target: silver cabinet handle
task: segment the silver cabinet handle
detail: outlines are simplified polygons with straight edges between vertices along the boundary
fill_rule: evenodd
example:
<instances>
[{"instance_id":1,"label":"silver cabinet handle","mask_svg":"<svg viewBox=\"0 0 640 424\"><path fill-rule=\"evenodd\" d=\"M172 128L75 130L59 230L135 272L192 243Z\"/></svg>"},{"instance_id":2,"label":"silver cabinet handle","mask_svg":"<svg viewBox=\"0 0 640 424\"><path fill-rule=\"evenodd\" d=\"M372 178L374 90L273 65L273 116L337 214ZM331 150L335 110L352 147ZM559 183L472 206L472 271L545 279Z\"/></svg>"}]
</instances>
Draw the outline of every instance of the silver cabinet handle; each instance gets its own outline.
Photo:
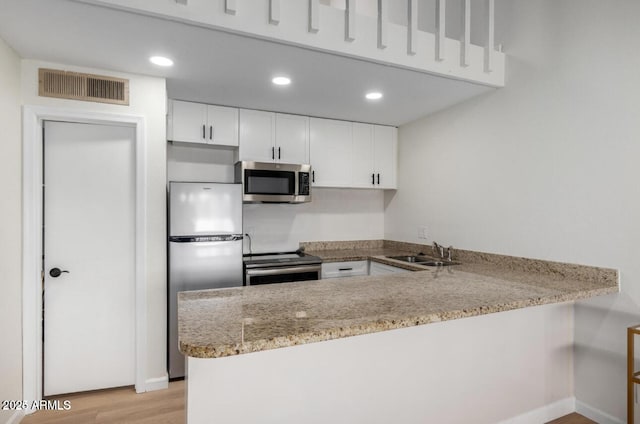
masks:
<instances>
[{"instance_id":1,"label":"silver cabinet handle","mask_svg":"<svg viewBox=\"0 0 640 424\"><path fill-rule=\"evenodd\" d=\"M211 125L210 128L210 140L212 140L213 136L213 125Z\"/></svg>"},{"instance_id":2,"label":"silver cabinet handle","mask_svg":"<svg viewBox=\"0 0 640 424\"><path fill-rule=\"evenodd\" d=\"M202 138L205 139L206 139L206 125L203 124L202 129Z\"/></svg>"}]
</instances>

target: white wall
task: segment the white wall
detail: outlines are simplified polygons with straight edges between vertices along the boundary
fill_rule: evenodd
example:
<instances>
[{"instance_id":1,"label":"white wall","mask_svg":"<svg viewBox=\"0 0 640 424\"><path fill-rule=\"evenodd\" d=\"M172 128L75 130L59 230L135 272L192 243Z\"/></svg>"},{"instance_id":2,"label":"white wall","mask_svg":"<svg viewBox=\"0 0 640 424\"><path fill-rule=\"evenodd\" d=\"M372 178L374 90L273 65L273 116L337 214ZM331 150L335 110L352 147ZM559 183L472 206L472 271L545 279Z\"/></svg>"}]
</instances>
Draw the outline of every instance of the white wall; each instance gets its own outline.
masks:
<instances>
[{"instance_id":1,"label":"white wall","mask_svg":"<svg viewBox=\"0 0 640 424\"><path fill-rule=\"evenodd\" d=\"M640 262L637 257L640 240L640 167L636 166L640 157L640 84L637 79L640 60L638 53L640 3L633 0L621 0L613 3L594 0L537 1L501 0L497 4L509 58L507 87L399 128L399 190L386 196L385 238L419 243L417 226L428 226L429 239L467 249L616 268L621 269L622 293L577 304L576 311L575 377L577 399L622 421L625 416L625 326L640 322Z\"/></svg>"},{"instance_id":2,"label":"white wall","mask_svg":"<svg viewBox=\"0 0 640 424\"><path fill-rule=\"evenodd\" d=\"M0 336L2 340L0 351L0 400L22 400L22 373L21 290L22 286L21 259L22 242L21 221L21 187L22 169L21 162L22 154L20 113L20 57L0 38L0 105L0 128L2 128L2 139L0 143L0 157L2 161L0 168L0 179L3 183L2 198L0 202L0 287L2 294L0 298ZM0 423L6 423L14 412L0 410Z\"/></svg>"},{"instance_id":3,"label":"white wall","mask_svg":"<svg viewBox=\"0 0 640 424\"><path fill-rule=\"evenodd\" d=\"M312 192L312 202L300 204L246 204L243 209L244 213L243 219L244 231L250 234L252 239L252 251L257 252L296 250L300 241L329 241L382 239L384 234L384 210L383 206L384 194L379 190L345 189L315 188ZM245 251L249 244L245 243Z\"/></svg>"},{"instance_id":4,"label":"white wall","mask_svg":"<svg viewBox=\"0 0 640 424\"><path fill-rule=\"evenodd\" d=\"M166 96L165 79L118 73L28 60L22 60L22 99L24 105L37 105L69 109L74 108L104 113L125 114L145 117L146 126L147 148L147 250L147 316L148 322L147 347L148 351L147 364L147 380L166 378L166 195ZM44 67L128 78L130 82L130 106L125 106L38 97L38 67Z\"/></svg>"},{"instance_id":5,"label":"white wall","mask_svg":"<svg viewBox=\"0 0 640 424\"><path fill-rule=\"evenodd\" d=\"M230 149L224 149L181 144L167 143L167 181L223 182L230 183L234 181L234 151Z\"/></svg>"}]
</instances>

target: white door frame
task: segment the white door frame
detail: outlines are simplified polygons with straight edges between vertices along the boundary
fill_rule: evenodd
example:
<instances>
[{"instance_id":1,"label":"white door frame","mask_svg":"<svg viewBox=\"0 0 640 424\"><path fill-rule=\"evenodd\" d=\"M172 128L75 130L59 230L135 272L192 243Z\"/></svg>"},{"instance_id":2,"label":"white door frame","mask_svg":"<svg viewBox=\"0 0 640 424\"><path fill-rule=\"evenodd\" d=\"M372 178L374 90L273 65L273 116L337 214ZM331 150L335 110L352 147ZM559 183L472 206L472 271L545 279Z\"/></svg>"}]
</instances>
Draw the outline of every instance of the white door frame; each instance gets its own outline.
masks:
<instances>
[{"instance_id":1,"label":"white door frame","mask_svg":"<svg viewBox=\"0 0 640 424\"><path fill-rule=\"evenodd\" d=\"M146 201L147 197L146 170L146 138L144 117L25 105L23 109L23 224L23 263L22 270L23 296L22 300L23 312L22 319L23 337L22 344L23 366L23 399L30 402L43 399L42 375L43 367L42 353L43 349L41 318L42 292L41 288L42 274L42 217L43 207L42 174L43 152L42 146L43 136L43 120L130 126L135 129L135 320L135 388L138 393L145 392L147 346L146 285Z\"/></svg>"}]
</instances>

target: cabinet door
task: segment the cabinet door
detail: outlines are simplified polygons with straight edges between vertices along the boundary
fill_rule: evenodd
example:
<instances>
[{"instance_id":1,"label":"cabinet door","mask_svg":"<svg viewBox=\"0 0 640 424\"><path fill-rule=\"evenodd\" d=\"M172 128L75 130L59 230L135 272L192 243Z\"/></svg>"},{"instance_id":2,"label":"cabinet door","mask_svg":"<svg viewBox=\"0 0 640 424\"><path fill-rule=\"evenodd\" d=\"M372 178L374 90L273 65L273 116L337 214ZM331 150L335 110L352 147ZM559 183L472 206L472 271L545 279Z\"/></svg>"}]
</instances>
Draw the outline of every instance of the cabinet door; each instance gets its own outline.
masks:
<instances>
[{"instance_id":1,"label":"cabinet door","mask_svg":"<svg viewBox=\"0 0 640 424\"><path fill-rule=\"evenodd\" d=\"M206 125L207 121L207 105L198 103L170 100L170 107L168 139L172 141L198 143L207 143L208 137Z\"/></svg>"},{"instance_id":2,"label":"cabinet door","mask_svg":"<svg viewBox=\"0 0 640 424\"><path fill-rule=\"evenodd\" d=\"M353 187L372 188L376 187L374 177L373 141L374 131L374 126L370 124L353 123L353 140L352 183Z\"/></svg>"},{"instance_id":3,"label":"cabinet door","mask_svg":"<svg viewBox=\"0 0 640 424\"><path fill-rule=\"evenodd\" d=\"M234 108L209 105L207 108L207 122L206 137L209 144L229 146L238 146L238 109Z\"/></svg>"},{"instance_id":4,"label":"cabinet door","mask_svg":"<svg viewBox=\"0 0 640 424\"><path fill-rule=\"evenodd\" d=\"M351 183L352 145L352 122L314 118L310 119L310 156L313 172L312 182L314 186L337 187L349 187Z\"/></svg>"},{"instance_id":5,"label":"cabinet door","mask_svg":"<svg viewBox=\"0 0 640 424\"><path fill-rule=\"evenodd\" d=\"M273 162L276 156L274 140L275 136L275 114L271 112L241 109L240 112L240 129L239 160L266 162Z\"/></svg>"},{"instance_id":6,"label":"cabinet door","mask_svg":"<svg viewBox=\"0 0 640 424\"><path fill-rule=\"evenodd\" d=\"M397 188L397 128L377 125L374 128L374 141L373 145L374 157L374 168L377 188L392 189Z\"/></svg>"},{"instance_id":7,"label":"cabinet door","mask_svg":"<svg viewBox=\"0 0 640 424\"><path fill-rule=\"evenodd\" d=\"M392 266L371 261L369 271L369 275L385 275L398 273L402 273L411 272L411 271L401 268Z\"/></svg>"},{"instance_id":8,"label":"cabinet door","mask_svg":"<svg viewBox=\"0 0 640 424\"><path fill-rule=\"evenodd\" d=\"M305 164L309 164L309 117L296 115L276 114L275 147L276 151L275 156L276 161L284 163Z\"/></svg>"}]
</instances>

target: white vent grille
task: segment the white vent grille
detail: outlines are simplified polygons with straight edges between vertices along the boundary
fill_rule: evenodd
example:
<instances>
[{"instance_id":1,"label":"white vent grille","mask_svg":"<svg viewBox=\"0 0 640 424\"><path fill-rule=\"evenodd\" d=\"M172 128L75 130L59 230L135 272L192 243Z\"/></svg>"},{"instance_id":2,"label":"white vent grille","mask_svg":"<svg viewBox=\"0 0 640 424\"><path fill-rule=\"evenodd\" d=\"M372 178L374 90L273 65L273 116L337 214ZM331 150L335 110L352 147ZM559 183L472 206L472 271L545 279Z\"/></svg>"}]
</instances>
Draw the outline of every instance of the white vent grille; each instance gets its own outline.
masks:
<instances>
[{"instance_id":1,"label":"white vent grille","mask_svg":"<svg viewBox=\"0 0 640 424\"><path fill-rule=\"evenodd\" d=\"M39 71L39 96L106 103L124 105L129 105L129 80L125 79L88 74L41 68Z\"/></svg>"}]
</instances>

